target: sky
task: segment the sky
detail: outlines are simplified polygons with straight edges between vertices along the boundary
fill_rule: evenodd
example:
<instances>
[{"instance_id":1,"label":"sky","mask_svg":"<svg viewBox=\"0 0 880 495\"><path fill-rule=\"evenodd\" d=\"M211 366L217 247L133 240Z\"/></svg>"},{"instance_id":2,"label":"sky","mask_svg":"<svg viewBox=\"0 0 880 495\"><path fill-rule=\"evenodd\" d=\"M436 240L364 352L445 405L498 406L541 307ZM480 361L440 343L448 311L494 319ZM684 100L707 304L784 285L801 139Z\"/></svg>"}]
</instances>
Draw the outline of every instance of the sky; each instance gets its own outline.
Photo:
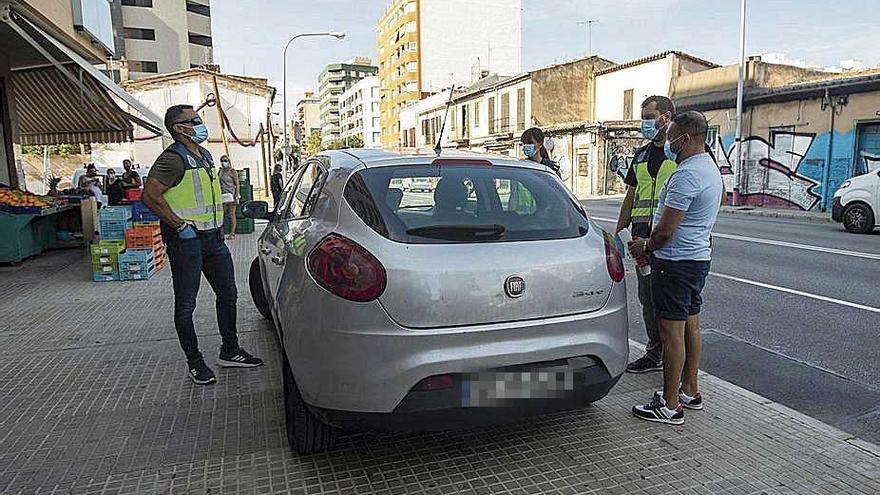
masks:
<instances>
[{"instance_id":1,"label":"sky","mask_svg":"<svg viewBox=\"0 0 880 495\"><path fill-rule=\"evenodd\" d=\"M738 0L523 0L523 69L528 70L584 56L588 50L587 29L576 22L591 19L599 20L593 27L593 53L619 63L671 49L684 51L720 64L737 63L740 17ZM278 89L278 102L282 93L282 48L292 35L306 32L345 31L348 37L341 42L331 38L298 39L288 51L288 105L289 119L304 90L315 89L317 77L325 65L363 55L376 59L375 24L391 0L213 0L212 5L212 25L215 60L224 72L266 78ZM841 60L859 59L871 66L880 65L880 30L876 29L877 0L749 0L747 19L747 55L775 52L823 66L837 66ZM484 20L474 19L476 30Z\"/></svg>"}]
</instances>

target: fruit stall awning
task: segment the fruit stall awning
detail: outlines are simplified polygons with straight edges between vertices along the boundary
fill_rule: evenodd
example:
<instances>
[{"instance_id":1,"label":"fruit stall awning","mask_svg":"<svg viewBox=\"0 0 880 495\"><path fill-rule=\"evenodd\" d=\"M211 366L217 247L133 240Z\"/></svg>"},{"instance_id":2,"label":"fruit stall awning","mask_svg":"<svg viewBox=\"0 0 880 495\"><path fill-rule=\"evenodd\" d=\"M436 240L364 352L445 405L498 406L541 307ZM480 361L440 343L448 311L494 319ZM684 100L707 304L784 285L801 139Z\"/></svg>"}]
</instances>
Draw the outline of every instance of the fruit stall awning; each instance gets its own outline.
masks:
<instances>
[{"instance_id":1,"label":"fruit stall awning","mask_svg":"<svg viewBox=\"0 0 880 495\"><path fill-rule=\"evenodd\" d=\"M135 124L159 136L163 133L162 119L122 89L94 66L61 42L17 13L12 12L1 20L18 34L28 48L48 63L12 68L8 77L12 92L12 109L18 125L13 134L15 141L25 145L42 145L132 141ZM122 109L120 105L131 109L132 114Z\"/></svg>"}]
</instances>

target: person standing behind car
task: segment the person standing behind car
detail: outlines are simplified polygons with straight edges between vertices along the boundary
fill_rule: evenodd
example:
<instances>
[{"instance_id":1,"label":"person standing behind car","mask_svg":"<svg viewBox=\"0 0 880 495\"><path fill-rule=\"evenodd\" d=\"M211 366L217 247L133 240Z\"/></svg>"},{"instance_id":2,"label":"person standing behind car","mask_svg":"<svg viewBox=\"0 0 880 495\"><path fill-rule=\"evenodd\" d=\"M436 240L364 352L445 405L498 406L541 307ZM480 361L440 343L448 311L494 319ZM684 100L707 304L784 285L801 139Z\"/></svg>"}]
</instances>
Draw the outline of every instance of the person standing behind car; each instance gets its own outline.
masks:
<instances>
[{"instance_id":1,"label":"person standing behind car","mask_svg":"<svg viewBox=\"0 0 880 495\"><path fill-rule=\"evenodd\" d=\"M660 192L669 177L677 169L677 164L664 154L664 145L666 138L666 128L672 120L675 110L673 102L665 96L651 96L642 102L642 136L651 141L644 146L635 150L633 161L624 180L628 187L627 192L620 211L615 234L632 225L631 233L634 238L646 239L651 236L653 216L657 208ZM652 301L651 274L643 275L637 272L638 295L648 340L645 355L627 365L626 371L632 373L643 373L662 370L662 346Z\"/></svg>"},{"instance_id":2,"label":"person standing behind car","mask_svg":"<svg viewBox=\"0 0 880 495\"><path fill-rule=\"evenodd\" d=\"M652 270L653 298L655 314L661 333L664 361L663 369L664 387L662 394L656 394L649 403L632 407L633 414L640 419L670 424L684 423L683 407L698 410L704 407L697 381L701 352L700 318L703 288L711 265L711 232L720 210L723 189L720 171L704 147L709 124L700 112L689 111L675 116L667 132L665 153L679 165L662 189L654 223L655 227L650 238L631 242L628 247L634 257L653 255Z\"/></svg>"},{"instance_id":3,"label":"person standing behind car","mask_svg":"<svg viewBox=\"0 0 880 495\"><path fill-rule=\"evenodd\" d=\"M273 174L272 174L270 182L271 192L273 199L273 206L277 204L283 191L284 181L282 170L283 168L280 163L275 165Z\"/></svg>"},{"instance_id":4,"label":"person standing behind car","mask_svg":"<svg viewBox=\"0 0 880 495\"><path fill-rule=\"evenodd\" d=\"M232 166L229 157L225 155L220 158L221 165L219 176L225 214L224 217L224 222L228 221L230 224L230 232L226 239L234 239L237 226L236 209L240 201L240 185L238 173Z\"/></svg>"},{"instance_id":5,"label":"person standing behind car","mask_svg":"<svg viewBox=\"0 0 880 495\"><path fill-rule=\"evenodd\" d=\"M164 124L174 141L158 158L149 172L142 198L144 204L161 219L162 236L166 243L172 274L174 297L174 321L180 344L186 356L190 378L197 384L208 384L217 381L213 371L207 366L199 349L193 319L202 273L216 294L217 321L222 339L218 364L228 367L253 367L262 365L263 361L251 355L239 346L236 327L237 311L237 294L232 256L223 239L223 210L220 183L210 152L198 145L208 139L208 129L191 105L174 105L166 111Z\"/></svg>"}]
</instances>

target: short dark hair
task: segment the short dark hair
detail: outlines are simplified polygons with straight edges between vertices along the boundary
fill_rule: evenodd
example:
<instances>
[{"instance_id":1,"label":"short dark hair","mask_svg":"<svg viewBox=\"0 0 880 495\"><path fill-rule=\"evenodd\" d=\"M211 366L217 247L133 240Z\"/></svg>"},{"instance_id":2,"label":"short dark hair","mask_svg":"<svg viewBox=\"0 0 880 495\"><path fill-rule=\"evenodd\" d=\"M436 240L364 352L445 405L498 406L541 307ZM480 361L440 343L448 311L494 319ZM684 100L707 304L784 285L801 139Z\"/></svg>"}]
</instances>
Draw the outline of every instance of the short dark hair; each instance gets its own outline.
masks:
<instances>
[{"instance_id":1,"label":"short dark hair","mask_svg":"<svg viewBox=\"0 0 880 495\"><path fill-rule=\"evenodd\" d=\"M672 100L666 96L654 95L645 99L640 107L643 109L647 107L652 103L656 103L656 108L659 112L664 113L669 112L673 115L675 115L675 106Z\"/></svg>"},{"instance_id":2,"label":"short dark hair","mask_svg":"<svg viewBox=\"0 0 880 495\"><path fill-rule=\"evenodd\" d=\"M97 169L96 165L93 163L89 163L85 165L85 168L86 170L91 169Z\"/></svg>"},{"instance_id":3,"label":"short dark hair","mask_svg":"<svg viewBox=\"0 0 880 495\"><path fill-rule=\"evenodd\" d=\"M708 131L708 123L705 117L702 113L695 111L686 111L676 115L675 116L672 121L680 128L682 132L694 137L706 136Z\"/></svg>"},{"instance_id":4,"label":"short dark hair","mask_svg":"<svg viewBox=\"0 0 880 495\"><path fill-rule=\"evenodd\" d=\"M181 114L186 110L194 110L194 107L191 105L182 104L180 105L176 105L169 107L166 111L164 119L164 126L170 133L174 134L172 128Z\"/></svg>"},{"instance_id":5,"label":"short dark hair","mask_svg":"<svg viewBox=\"0 0 880 495\"><path fill-rule=\"evenodd\" d=\"M524 131L521 137L521 142L525 143L527 141L534 141L540 144L543 144L545 136L543 131L540 128L534 127L528 129Z\"/></svg>"}]
</instances>

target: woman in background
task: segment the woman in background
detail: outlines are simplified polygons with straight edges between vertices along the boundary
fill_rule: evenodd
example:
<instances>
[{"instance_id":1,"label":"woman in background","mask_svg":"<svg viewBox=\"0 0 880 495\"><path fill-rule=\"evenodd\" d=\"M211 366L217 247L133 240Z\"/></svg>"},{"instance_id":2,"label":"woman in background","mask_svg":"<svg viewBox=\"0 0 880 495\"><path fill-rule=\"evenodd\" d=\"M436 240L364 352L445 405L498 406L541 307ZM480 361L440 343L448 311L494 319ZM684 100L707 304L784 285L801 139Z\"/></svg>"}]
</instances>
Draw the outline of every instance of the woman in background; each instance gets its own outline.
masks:
<instances>
[{"instance_id":1,"label":"woman in background","mask_svg":"<svg viewBox=\"0 0 880 495\"><path fill-rule=\"evenodd\" d=\"M236 210L240 197L240 185L237 171L232 167L230 159L227 155L223 155L220 159L221 167L219 173L220 184L225 213L225 221L230 223L230 232L227 236L227 239L234 239L237 226Z\"/></svg>"}]
</instances>

